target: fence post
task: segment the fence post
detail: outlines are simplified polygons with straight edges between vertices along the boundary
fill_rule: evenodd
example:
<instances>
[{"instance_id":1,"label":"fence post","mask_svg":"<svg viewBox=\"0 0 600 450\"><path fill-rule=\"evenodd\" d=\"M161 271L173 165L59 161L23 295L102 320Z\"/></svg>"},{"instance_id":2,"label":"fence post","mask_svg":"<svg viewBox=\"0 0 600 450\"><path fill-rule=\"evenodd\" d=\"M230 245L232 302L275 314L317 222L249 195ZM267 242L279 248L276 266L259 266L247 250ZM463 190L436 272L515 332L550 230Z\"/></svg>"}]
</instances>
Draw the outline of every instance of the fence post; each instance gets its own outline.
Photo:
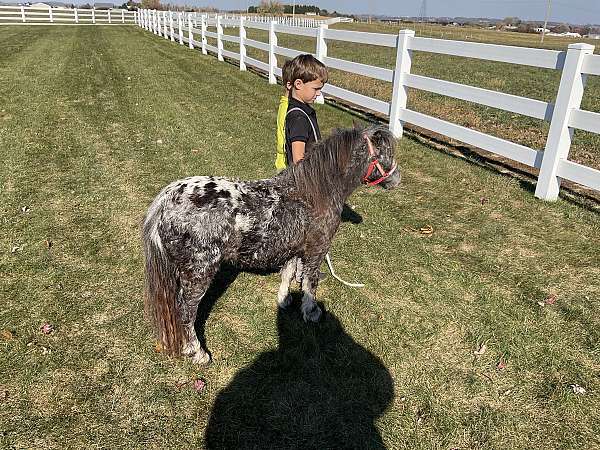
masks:
<instances>
[{"instance_id":1,"label":"fence post","mask_svg":"<svg viewBox=\"0 0 600 450\"><path fill-rule=\"evenodd\" d=\"M55 22L53 20L53 16L51 7L48 9L49 13L49 19L51 23Z\"/></svg>"},{"instance_id":2,"label":"fence post","mask_svg":"<svg viewBox=\"0 0 600 450\"><path fill-rule=\"evenodd\" d=\"M247 69L245 62L246 54L246 48L245 44L246 36L245 21L245 17L241 15L240 19L239 30L240 56L240 71L246 71Z\"/></svg>"},{"instance_id":3,"label":"fence post","mask_svg":"<svg viewBox=\"0 0 600 450\"><path fill-rule=\"evenodd\" d=\"M412 52L410 49L410 40L416 33L412 30L400 30L398 34L396 60L393 78L393 86L389 117L389 129L397 139L403 135L403 126L400 118L402 110L406 108L407 104L408 90L404 83L404 74L410 73L412 60Z\"/></svg>"},{"instance_id":4,"label":"fence post","mask_svg":"<svg viewBox=\"0 0 600 450\"><path fill-rule=\"evenodd\" d=\"M111 21L111 9L108 9L108 22L109 24L113 23Z\"/></svg>"},{"instance_id":5,"label":"fence post","mask_svg":"<svg viewBox=\"0 0 600 450\"><path fill-rule=\"evenodd\" d=\"M75 23L79 23L78 15L78 11L77 8L74 8L74 17Z\"/></svg>"},{"instance_id":6,"label":"fence post","mask_svg":"<svg viewBox=\"0 0 600 450\"><path fill-rule=\"evenodd\" d=\"M325 64L324 59L327 55L327 43L325 37L326 31L329 25L325 24L321 24L317 30L316 53L316 58ZM324 104L324 97L322 93L316 98L315 103Z\"/></svg>"},{"instance_id":7,"label":"fence post","mask_svg":"<svg viewBox=\"0 0 600 450\"><path fill-rule=\"evenodd\" d=\"M277 66L277 59L275 53L275 46L277 46L277 36L275 30L276 20L271 20L269 24L269 84L276 84L277 80L275 74L275 69Z\"/></svg>"},{"instance_id":8,"label":"fence post","mask_svg":"<svg viewBox=\"0 0 600 450\"><path fill-rule=\"evenodd\" d=\"M542 199L553 201L558 198L561 180L557 175L560 162L567 159L572 141L573 131L568 125L572 109L580 108L587 76L581 72L583 62L586 56L592 54L595 46L583 43L569 44L563 68L557 96L553 112L549 131L545 147L535 192L535 196Z\"/></svg>"},{"instance_id":9,"label":"fence post","mask_svg":"<svg viewBox=\"0 0 600 450\"><path fill-rule=\"evenodd\" d=\"M24 23L26 22L24 6L20 6L22 21Z\"/></svg>"},{"instance_id":10,"label":"fence post","mask_svg":"<svg viewBox=\"0 0 600 450\"><path fill-rule=\"evenodd\" d=\"M173 15L172 11L169 11L169 20L170 34L170 38L173 43L174 41L174 32L173 19Z\"/></svg>"},{"instance_id":11,"label":"fence post","mask_svg":"<svg viewBox=\"0 0 600 450\"><path fill-rule=\"evenodd\" d=\"M157 32L158 36L163 36L164 26L164 24L162 20L162 16L161 12L163 11L157 11Z\"/></svg>"},{"instance_id":12,"label":"fence post","mask_svg":"<svg viewBox=\"0 0 600 450\"><path fill-rule=\"evenodd\" d=\"M221 16L217 14L216 20L217 42L217 56L219 61L224 61L222 53L223 47L223 39L222 41L223 29L221 23Z\"/></svg>"},{"instance_id":13,"label":"fence post","mask_svg":"<svg viewBox=\"0 0 600 450\"><path fill-rule=\"evenodd\" d=\"M190 49L194 49L193 42L192 22L192 18L191 15L192 14L188 15L188 44Z\"/></svg>"},{"instance_id":14,"label":"fence post","mask_svg":"<svg viewBox=\"0 0 600 450\"><path fill-rule=\"evenodd\" d=\"M180 12L178 12L178 30L179 42L182 46L183 44L183 38L182 19L182 13Z\"/></svg>"},{"instance_id":15,"label":"fence post","mask_svg":"<svg viewBox=\"0 0 600 450\"><path fill-rule=\"evenodd\" d=\"M124 23L125 23L124 10L120 10L122 11L121 18L121 22Z\"/></svg>"},{"instance_id":16,"label":"fence post","mask_svg":"<svg viewBox=\"0 0 600 450\"><path fill-rule=\"evenodd\" d=\"M168 27L167 22L166 11L163 10L161 13L162 17L162 36L166 39L168 39Z\"/></svg>"},{"instance_id":17,"label":"fence post","mask_svg":"<svg viewBox=\"0 0 600 450\"><path fill-rule=\"evenodd\" d=\"M201 43L202 53L207 56L207 51L206 46L207 42L206 37L207 19L207 15L202 13L201 18Z\"/></svg>"}]
</instances>

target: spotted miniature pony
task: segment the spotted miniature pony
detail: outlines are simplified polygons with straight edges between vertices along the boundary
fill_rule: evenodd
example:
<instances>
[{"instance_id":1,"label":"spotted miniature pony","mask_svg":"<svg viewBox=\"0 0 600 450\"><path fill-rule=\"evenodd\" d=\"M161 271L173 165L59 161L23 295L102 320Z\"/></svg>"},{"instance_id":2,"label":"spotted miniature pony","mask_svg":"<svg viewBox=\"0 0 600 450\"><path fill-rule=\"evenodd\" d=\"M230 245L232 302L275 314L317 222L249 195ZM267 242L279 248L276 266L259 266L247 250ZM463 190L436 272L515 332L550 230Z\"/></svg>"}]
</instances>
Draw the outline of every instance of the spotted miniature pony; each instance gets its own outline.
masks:
<instances>
[{"instance_id":1,"label":"spotted miniature pony","mask_svg":"<svg viewBox=\"0 0 600 450\"><path fill-rule=\"evenodd\" d=\"M387 189L396 187L400 182L400 174L394 159L395 140L390 132L382 127L373 126L365 129L352 128L336 130L306 153L305 159L270 179L249 181L209 176L195 176L176 181L165 187L150 205L143 226L143 241L145 256L145 311L153 322L159 343L167 354L191 356L195 363L209 363L210 357L198 340L194 327L198 306L222 263L228 263L242 270L262 270L281 269L281 283L278 293L278 305L283 308L290 304L289 286L295 275L297 257L301 260L303 268L301 310L305 321L319 321L321 311L315 300L319 278L318 271L339 226L344 202L360 184L379 185Z\"/></svg>"}]
</instances>

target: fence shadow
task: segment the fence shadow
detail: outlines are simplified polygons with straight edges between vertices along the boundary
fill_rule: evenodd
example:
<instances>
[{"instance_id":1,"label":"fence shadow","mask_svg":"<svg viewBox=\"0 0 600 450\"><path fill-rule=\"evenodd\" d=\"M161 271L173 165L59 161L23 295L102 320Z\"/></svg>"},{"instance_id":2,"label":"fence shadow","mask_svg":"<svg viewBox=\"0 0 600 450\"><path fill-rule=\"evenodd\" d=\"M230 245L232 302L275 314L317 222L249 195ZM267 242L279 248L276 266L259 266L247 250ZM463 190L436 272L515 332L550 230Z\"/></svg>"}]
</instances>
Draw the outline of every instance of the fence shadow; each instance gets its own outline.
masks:
<instances>
[{"instance_id":1,"label":"fence shadow","mask_svg":"<svg viewBox=\"0 0 600 450\"><path fill-rule=\"evenodd\" d=\"M287 309L278 311L278 326L279 340L277 349L260 355L252 364L238 373L229 385L218 394L205 434L206 449L385 449L384 445L374 421L381 416L393 399L393 381L389 372L380 360L346 334L338 319L330 313L325 313L319 324L307 324L302 321L296 299L295 304Z\"/></svg>"}]
</instances>

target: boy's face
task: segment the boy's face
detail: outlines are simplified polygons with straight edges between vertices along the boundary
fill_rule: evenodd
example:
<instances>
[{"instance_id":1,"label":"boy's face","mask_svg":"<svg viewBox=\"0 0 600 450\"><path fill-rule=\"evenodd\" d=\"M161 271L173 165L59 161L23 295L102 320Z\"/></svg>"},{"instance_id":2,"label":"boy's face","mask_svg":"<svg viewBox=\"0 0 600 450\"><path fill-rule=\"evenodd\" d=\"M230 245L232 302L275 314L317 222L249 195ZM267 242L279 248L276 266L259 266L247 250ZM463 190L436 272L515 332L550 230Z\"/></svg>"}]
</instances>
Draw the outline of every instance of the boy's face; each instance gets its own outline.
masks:
<instances>
[{"instance_id":1,"label":"boy's face","mask_svg":"<svg viewBox=\"0 0 600 450\"><path fill-rule=\"evenodd\" d=\"M313 81L305 82L297 78L294 82L293 96L304 103L310 104L314 103L315 99L319 96L324 85L324 83L318 79Z\"/></svg>"}]
</instances>

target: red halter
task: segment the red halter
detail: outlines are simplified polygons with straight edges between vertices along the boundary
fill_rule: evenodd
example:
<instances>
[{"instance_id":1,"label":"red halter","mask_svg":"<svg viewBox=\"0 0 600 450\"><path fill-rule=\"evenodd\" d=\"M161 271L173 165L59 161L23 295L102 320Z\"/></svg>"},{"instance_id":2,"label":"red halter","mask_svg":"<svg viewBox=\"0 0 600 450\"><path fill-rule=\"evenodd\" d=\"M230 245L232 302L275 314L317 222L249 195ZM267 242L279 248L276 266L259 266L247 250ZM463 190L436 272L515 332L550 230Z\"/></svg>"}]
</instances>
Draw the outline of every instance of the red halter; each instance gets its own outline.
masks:
<instances>
[{"instance_id":1,"label":"red halter","mask_svg":"<svg viewBox=\"0 0 600 450\"><path fill-rule=\"evenodd\" d=\"M369 155L375 158L371 160L368 168L366 173L363 178L363 181L366 185L371 186L379 184L393 174L397 167L397 165L395 162L391 168L388 172L385 171L379 162L372 144L368 136L364 133L364 137L366 140L368 145ZM376 167L382 175L374 181L369 181L369 177Z\"/></svg>"}]
</instances>

